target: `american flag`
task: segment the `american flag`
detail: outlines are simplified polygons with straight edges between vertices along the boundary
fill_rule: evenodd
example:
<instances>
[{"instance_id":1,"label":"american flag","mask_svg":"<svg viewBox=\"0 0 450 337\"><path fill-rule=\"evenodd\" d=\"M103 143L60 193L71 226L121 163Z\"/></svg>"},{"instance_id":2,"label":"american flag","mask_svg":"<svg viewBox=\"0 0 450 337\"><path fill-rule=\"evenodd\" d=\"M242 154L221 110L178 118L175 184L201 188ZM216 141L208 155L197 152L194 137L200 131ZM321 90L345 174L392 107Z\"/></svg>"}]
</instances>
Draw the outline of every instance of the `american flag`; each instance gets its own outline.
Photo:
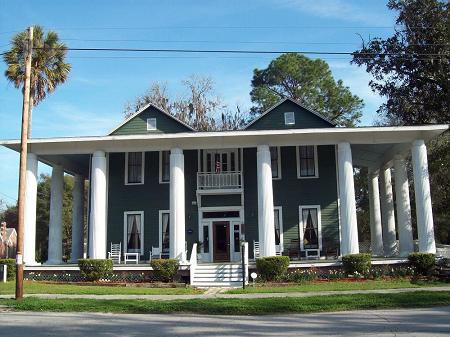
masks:
<instances>
[{"instance_id":1,"label":"american flag","mask_svg":"<svg viewBox=\"0 0 450 337\"><path fill-rule=\"evenodd\" d=\"M221 165L220 161L216 161L215 169L215 173L217 174L221 173Z\"/></svg>"}]
</instances>

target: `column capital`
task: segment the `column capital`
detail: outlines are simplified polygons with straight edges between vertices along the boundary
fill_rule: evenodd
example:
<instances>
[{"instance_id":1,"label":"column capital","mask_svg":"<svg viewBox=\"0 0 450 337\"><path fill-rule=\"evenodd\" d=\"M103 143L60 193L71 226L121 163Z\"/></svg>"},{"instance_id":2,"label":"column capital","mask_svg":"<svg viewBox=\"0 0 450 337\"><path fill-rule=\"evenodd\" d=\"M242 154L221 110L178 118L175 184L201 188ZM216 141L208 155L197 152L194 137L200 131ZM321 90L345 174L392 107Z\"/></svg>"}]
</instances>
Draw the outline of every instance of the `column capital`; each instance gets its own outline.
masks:
<instances>
[{"instance_id":1,"label":"column capital","mask_svg":"<svg viewBox=\"0 0 450 337\"><path fill-rule=\"evenodd\" d=\"M265 144L261 144L263 145L258 145L257 148L257 152L270 152L270 150L269 145Z\"/></svg>"},{"instance_id":2,"label":"column capital","mask_svg":"<svg viewBox=\"0 0 450 337\"><path fill-rule=\"evenodd\" d=\"M93 157L105 157L106 155L105 151L100 150L96 150L98 151L93 152Z\"/></svg>"},{"instance_id":3,"label":"column capital","mask_svg":"<svg viewBox=\"0 0 450 337\"><path fill-rule=\"evenodd\" d=\"M419 140L414 140L412 144L412 146L420 147L421 146L425 145L425 143L423 139L417 139Z\"/></svg>"},{"instance_id":4,"label":"column capital","mask_svg":"<svg viewBox=\"0 0 450 337\"><path fill-rule=\"evenodd\" d=\"M179 148L173 148L170 150L170 154L173 155L177 155L181 154L181 155L183 154L183 150Z\"/></svg>"}]
</instances>

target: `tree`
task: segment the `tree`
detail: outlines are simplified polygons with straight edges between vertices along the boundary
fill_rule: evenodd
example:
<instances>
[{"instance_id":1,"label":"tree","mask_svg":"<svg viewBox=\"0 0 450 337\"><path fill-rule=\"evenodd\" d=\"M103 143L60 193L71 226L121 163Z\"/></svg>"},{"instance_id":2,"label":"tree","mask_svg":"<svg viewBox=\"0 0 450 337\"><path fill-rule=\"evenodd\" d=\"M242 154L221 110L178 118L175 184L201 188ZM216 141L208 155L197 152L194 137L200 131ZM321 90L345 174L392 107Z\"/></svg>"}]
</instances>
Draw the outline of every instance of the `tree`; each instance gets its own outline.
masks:
<instances>
[{"instance_id":1,"label":"tree","mask_svg":"<svg viewBox=\"0 0 450 337\"><path fill-rule=\"evenodd\" d=\"M244 125L247 121L247 114L241 111L239 106L236 107L236 111L232 112L222 100L219 96L215 94L214 81L209 77L193 75L181 82L186 91L177 98L170 98L168 91L167 84L154 82L146 93L139 97L132 103L127 104L124 111L125 117L128 117L139 110L147 104L152 103L166 111L195 129L201 131L234 130Z\"/></svg>"},{"instance_id":2,"label":"tree","mask_svg":"<svg viewBox=\"0 0 450 337\"><path fill-rule=\"evenodd\" d=\"M272 61L266 69L255 69L252 81L251 99L254 104L252 111L254 115L259 114L273 105L283 98L292 98L311 108L341 126L353 126L358 123L362 114L363 102L360 98L350 92L349 88L344 85L342 80L335 81L327 63L320 59L313 60L296 53L289 53L280 56Z\"/></svg>"},{"instance_id":3,"label":"tree","mask_svg":"<svg viewBox=\"0 0 450 337\"><path fill-rule=\"evenodd\" d=\"M31 133L31 124L33 107L39 104L45 98L47 94L54 92L57 86L65 82L71 69L71 65L65 62L67 50L65 44L61 43L56 32L50 31L45 34L41 26L34 26L33 42L30 102L28 136L30 139ZM11 42L12 46L10 50L4 53L3 58L7 66L5 75L9 81L13 83L16 88L23 87L25 75L25 62L27 46L28 33L26 31L15 34Z\"/></svg>"},{"instance_id":4,"label":"tree","mask_svg":"<svg viewBox=\"0 0 450 337\"><path fill-rule=\"evenodd\" d=\"M395 31L394 35L386 39L376 38L364 43L360 50L355 51L352 62L360 66L365 66L367 71L376 78L369 83L373 90L386 98L386 103L382 104L378 110L380 116L384 119L386 124L403 124L450 123L450 44L449 40L450 32L450 3L436 0L390 0L387 5L389 9L399 11L396 23L399 28Z\"/></svg>"},{"instance_id":5,"label":"tree","mask_svg":"<svg viewBox=\"0 0 450 337\"><path fill-rule=\"evenodd\" d=\"M377 110L381 119L377 124L390 125L414 125L430 123L450 123L450 41L450 5L448 1L428 0L390 0L387 5L389 9L398 11L396 32L391 37L384 39L376 38L364 43L361 49L355 51L352 62L360 66L365 66L367 71L375 78L369 83L372 90L387 98L385 103ZM447 132L428 144L429 169L433 206L436 240L443 243L450 243L450 216L448 210L450 206L450 134ZM411 192L412 209L414 196Z\"/></svg>"}]
</instances>

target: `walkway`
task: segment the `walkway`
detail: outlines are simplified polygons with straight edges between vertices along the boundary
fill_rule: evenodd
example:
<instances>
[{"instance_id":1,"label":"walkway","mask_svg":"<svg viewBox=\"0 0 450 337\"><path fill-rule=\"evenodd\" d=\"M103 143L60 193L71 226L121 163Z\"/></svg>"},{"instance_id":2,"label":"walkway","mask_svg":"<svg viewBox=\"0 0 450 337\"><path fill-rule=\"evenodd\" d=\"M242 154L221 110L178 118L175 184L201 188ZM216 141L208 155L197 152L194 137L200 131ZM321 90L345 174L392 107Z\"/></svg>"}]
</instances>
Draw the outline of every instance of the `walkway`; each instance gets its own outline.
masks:
<instances>
[{"instance_id":1,"label":"walkway","mask_svg":"<svg viewBox=\"0 0 450 337\"><path fill-rule=\"evenodd\" d=\"M259 336L409 336L450 336L450 307L435 307L431 308L385 310L370 310L328 313L268 315L258 316L221 316L171 314L167 315L118 314L82 313L10 312L0 312L0 323L2 335L24 337L65 336L69 337L102 336Z\"/></svg>"},{"instance_id":2,"label":"walkway","mask_svg":"<svg viewBox=\"0 0 450 337\"><path fill-rule=\"evenodd\" d=\"M308 292L269 293L230 294L227 294L219 292L207 292L203 294L183 295L106 295L93 295L81 294L77 295L71 294L25 294L25 297L34 297L52 299L58 298L75 299L99 299L108 300L131 299L161 300L202 299L229 298L259 298L308 297L334 295L363 294L387 294L404 292L431 291L450 291L450 286L446 286L442 287L433 287L411 288L388 289L366 290L332 291ZM12 298L12 295L0 295L0 298Z\"/></svg>"}]
</instances>

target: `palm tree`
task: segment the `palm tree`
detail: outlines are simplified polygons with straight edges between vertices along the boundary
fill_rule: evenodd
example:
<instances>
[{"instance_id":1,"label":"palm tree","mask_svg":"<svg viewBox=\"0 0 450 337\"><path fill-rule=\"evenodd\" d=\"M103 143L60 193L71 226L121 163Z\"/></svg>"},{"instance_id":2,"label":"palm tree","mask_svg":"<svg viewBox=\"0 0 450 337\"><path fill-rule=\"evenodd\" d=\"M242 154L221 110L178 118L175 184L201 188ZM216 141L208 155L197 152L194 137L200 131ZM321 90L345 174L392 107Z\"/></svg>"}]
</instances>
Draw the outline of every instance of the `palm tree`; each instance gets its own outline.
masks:
<instances>
[{"instance_id":1,"label":"palm tree","mask_svg":"<svg viewBox=\"0 0 450 337\"><path fill-rule=\"evenodd\" d=\"M42 26L34 26L33 43L30 100L29 122L28 129L28 137L31 137L31 124L33 107L40 103L46 96L46 95L55 91L56 87L66 81L71 68L70 63L65 63L65 59L67 52L67 48L65 44L60 42L56 32L50 31L45 34ZM4 54L3 58L8 67L4 74L8 80L13 83L16 88L23 88L25 75L25 62L27 46L28 33L27 31L18 33L12 38L11 45L11 49Z\"/></svg>"}]
</instances>

